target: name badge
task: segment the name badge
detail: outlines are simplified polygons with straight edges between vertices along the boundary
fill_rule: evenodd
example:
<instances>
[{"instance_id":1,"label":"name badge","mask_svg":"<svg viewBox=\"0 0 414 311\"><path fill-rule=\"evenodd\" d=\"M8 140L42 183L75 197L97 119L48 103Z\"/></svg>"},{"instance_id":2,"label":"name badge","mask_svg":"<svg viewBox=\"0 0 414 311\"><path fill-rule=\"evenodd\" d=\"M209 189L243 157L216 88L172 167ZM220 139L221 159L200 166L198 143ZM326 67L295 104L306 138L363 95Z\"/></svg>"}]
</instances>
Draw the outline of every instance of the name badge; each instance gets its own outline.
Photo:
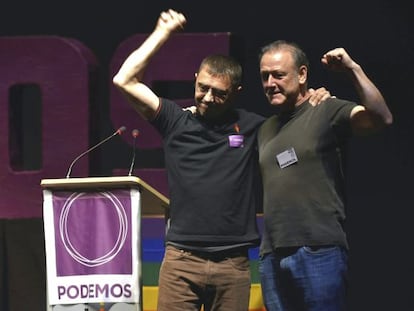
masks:
<instances>
[{"instance_id":1,"label":"name badge","mask_svg":"<svg viewBox=\"0 0 414 311\"><path fill-rule=\"evenodd\" d=\"M277 161L279 165L282 169L295 163L298 162L298 159L295 152L294 148L293 147L288 149L287 150L282 152L277 155L276 154Z\"/></svg>"},{"instance_id":2,"label":"name badge","mask_svg":"<svg viewBox=\"0 0 414 311\"><path fill-rule=\"evenodd\" d=\"M244 147L244 136L242 135L229 135L228 138L229 142L229 146L233 148L237 148Z\"/></svg>"}]
</instances>

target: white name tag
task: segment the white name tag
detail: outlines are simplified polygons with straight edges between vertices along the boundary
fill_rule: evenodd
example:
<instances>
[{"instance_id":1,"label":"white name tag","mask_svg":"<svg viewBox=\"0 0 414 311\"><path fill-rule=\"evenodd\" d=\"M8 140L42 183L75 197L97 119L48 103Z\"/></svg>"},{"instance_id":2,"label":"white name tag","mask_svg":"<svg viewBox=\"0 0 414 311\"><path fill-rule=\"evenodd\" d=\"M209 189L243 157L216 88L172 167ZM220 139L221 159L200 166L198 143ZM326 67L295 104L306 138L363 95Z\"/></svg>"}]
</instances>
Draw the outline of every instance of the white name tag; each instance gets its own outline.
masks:
<instances>
[{"instance_id":1,"label":"white name tag","mask_svg":"<svg viewBox=\"0 0 414 311\"><path fill-rule=\"evenodd\" d=\"M287 150L282 152L277 155L276 154L277 161L279 165L282 169L299 161L298 160L298 159L295 152L293 147L288 149Z\"/></svg>"}]
</instances>

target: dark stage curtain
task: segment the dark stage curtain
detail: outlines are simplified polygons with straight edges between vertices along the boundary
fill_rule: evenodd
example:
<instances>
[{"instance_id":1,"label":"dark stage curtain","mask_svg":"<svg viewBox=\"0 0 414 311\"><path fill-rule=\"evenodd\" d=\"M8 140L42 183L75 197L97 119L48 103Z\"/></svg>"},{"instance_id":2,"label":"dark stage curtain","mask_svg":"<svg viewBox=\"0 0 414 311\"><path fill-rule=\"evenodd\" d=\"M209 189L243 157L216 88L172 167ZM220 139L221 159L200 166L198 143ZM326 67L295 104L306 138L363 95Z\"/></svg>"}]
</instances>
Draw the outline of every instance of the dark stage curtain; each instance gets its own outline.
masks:
<instances>
[{"instance_id":1,"label":"dark stage curtain","mask_svg":"<svg viewBox=\"0 0 414 311\"><path fill-rule=\"evenodd\" d=\"M41 218L32 218L28 219L0 219L0 311L46 311L46 272L43 221Z\"/></svg>"}]
</instances>

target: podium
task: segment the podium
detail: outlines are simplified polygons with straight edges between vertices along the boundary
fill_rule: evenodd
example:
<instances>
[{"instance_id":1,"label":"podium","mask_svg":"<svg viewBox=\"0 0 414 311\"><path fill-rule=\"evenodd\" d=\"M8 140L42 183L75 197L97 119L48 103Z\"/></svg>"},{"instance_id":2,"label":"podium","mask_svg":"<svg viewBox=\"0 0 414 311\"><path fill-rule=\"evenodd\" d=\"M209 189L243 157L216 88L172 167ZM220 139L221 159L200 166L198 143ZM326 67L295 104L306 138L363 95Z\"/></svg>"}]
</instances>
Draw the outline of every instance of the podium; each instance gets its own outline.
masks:
<instances>
[{"instance_id":1,"label":"podium","mask_svg":"<svg viewBox=\"0 0 414 311\"><path fill-rule=\"evenodd\" d=\"M163 195L139 178L134 176L121 176L117 177L101 177L46 179L40 180L43 193L43 212L46 254L47 294L47 311L142 311L141 250L141 215L161 214L168 215L169 200Z\"/></svg>"}]
</instances>

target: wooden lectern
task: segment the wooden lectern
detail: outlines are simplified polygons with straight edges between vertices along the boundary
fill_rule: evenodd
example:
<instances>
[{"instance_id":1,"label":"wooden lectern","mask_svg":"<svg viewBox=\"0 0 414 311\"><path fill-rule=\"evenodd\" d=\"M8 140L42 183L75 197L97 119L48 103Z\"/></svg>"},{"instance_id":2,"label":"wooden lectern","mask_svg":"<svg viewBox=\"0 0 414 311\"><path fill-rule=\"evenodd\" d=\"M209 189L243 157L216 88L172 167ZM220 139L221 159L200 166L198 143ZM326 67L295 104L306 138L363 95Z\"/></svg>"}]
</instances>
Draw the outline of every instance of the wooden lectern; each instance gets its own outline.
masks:
<instances>
[{"instance_id":1,"label":"wooden lectern","mask_svg":"<svg viewBox=\"0 0 414 311\"><path fill-rule=\"evenodd\" d=\"M46 179L41 180L44 201L43 205L45 236L47 280L47 311L96 311L103 307L108 311L142 311L141 252L141 215L168 214L169 199L136 176L118 176L116 177L101 177Z\"/></svg>"}]
</instances>

